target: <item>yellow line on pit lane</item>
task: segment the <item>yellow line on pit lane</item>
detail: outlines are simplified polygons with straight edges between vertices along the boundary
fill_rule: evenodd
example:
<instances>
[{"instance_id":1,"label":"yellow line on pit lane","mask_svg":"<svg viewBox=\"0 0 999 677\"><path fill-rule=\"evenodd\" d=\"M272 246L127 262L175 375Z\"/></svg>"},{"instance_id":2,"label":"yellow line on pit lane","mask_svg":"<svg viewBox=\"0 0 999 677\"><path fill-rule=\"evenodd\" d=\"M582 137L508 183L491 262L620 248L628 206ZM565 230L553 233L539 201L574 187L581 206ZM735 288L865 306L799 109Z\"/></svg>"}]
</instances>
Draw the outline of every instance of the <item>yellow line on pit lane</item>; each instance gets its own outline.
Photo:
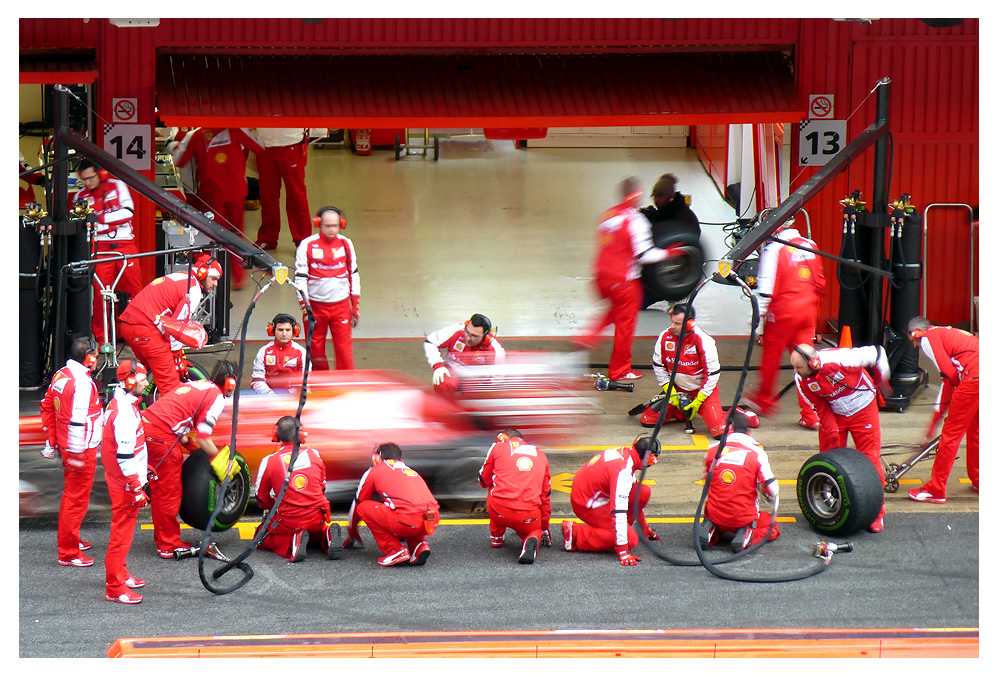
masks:
<instances>
[{"instance_id":1,"label":"yellow line on pit lane","mask_svg":"<svg viewBox=\"0 0 999 677\"><path fill-rule=\"evenodd\" d=\"M662 445L661 450L706 450L709 448L708 437L705 435L696 435L691 435L692 444L688 445ZM610 444L606 445L587 445L565 446L553 446L543 447L543 450L562 451L602 451L606 449L613 449L622 446L622 444Z\"/></svg>"},{"instance_id":2,"label":"yellow line on pit lane","mask_svg":"<svg viewBox=\"0 0 999 677\"><path fill-rule=\"evenodd\" d=\"M444 525L469 526L488 526L489 518L460 518L458 519L442 519L439 524ZM232 528L238 532L242 541L252 540L260 522L237 522ZM648 517L647 522L651 524L693 524L693 517ZM552 518L551 524L560 524L565 521L572 521L581 524L581 520L574 518ZM792 516L779 516L776 521L784 523L796 523L797 519ZM146 530L153 530L153 524L142 524L139 529ZM343 527L347 526L347 520L335 520L334 522ZM195 530L194 528L182 523L181 530ZM360 525L365 526L363 520Z\"/></svg>"}]
</instances>

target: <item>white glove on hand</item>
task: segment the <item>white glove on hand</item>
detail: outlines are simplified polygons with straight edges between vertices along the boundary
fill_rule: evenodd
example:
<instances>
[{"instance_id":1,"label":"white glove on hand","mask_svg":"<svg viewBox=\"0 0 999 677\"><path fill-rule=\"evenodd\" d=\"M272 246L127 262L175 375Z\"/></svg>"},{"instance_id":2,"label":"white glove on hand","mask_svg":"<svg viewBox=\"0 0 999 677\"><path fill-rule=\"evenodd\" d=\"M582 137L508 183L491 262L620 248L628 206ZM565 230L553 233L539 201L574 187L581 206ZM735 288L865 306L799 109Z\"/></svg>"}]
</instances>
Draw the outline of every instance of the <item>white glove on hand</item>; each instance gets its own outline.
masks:
<instances>
[{"instance_id":1,"label":"white glove on hand","mask_svg":"<svg viewBox=\"0 0 999 677\"><path fill-rule=\"evenodd\" d=\"M46 440L44 447L40 450L40 454L47 459L51 459L55 458L56 454L56 449Z\"/></svg>"},{"instance_id":2,"label":"white glove on hand","mask_svg":"<svg viewBox=\"0 0 999 677\"><path fill-rule=\"evenodd\" d=\"M433 377L433 385L437 386L441 384L445 378L450 376L450 371L446 367L442 366L437 368L434 372Z\"/></svg>"}]
</instances>

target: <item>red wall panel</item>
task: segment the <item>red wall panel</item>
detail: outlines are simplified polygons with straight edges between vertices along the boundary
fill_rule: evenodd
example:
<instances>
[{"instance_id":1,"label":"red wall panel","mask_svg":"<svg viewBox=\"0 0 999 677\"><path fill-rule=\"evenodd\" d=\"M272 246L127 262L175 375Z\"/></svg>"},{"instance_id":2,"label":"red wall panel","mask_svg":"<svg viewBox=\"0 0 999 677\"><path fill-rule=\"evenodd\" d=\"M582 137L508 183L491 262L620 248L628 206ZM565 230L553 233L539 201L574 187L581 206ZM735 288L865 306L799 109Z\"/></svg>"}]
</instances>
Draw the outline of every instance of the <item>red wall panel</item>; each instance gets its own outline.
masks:
<instances>
[{"instance_id":1,"label":"red wall panel","mask_svg":"<svg viewBox=\"0 0 999 677\"><path fill-rule=\"evenodd\" d=\"M106 19L90 19L85 23L84 19L19 18L19 40L21 48L92 48L97 45L99 25Z\"/></svg>"}]
</instances>

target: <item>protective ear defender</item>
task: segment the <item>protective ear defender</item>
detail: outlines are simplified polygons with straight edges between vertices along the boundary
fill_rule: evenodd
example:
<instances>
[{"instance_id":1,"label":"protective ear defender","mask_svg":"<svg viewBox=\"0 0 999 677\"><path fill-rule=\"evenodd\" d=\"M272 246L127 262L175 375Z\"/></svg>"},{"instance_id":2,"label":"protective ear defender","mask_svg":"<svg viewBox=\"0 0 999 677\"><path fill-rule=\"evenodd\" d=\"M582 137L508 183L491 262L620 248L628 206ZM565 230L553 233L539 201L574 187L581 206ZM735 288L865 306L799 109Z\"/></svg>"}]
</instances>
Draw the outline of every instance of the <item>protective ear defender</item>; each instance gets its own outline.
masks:
<instances>
[{"instance_id":1,"label":"protective ear defender","mask_svg":"<svg viewBox=\"0 0 999 677\"><path fill-rule=\"evenodd\" d=\"M194 268L193 274L196 279L203 282L207 277L213 262L218 262L215 257L211 257Z\"/></svg>"},{"instance_id":2,"label":"protective ear defender","mask_svg":"<svg viewBox=\"0 0 999 677\"><path fill-rule=\"evenodd\" d=\"M502 442L507 441L511 438L504 432L500 432L497 436L497 442Z\"/></svg>"},{"instance_id":3,"label":"protective ear defender","mask_svg":"<svg viewBox=\"0 0 999 677\"><path fill-rule=\"evenodd\" d=\"M266 330L268 337L275 337L275 328L277 324L289 323L293 325L292 332L292 336L296 338L300 335L300 325L295 318L287 314L282 313L275 316L273 320L267 325Z\"/></svg>"},{"instance_id":4,"label":"protective ear defender","mask_svg":"<svg viewBox=\"0 0 999 677\"><path fill-rule=\"evenodd\" d=\"M135 360L130 360L130 372L126 377L123 384L124 388L127 392L131 392L135 387L137 382L136 373Z\"/></svg>"},{"instance_id":5,"label":"protective ear defender","mask_svg":"<svg viewBox=\"0 0 999 677\"><path fill-rule=\"evenodd\" d=\"M346 229L347 224L347 220L344 214L339 208L332 206L328 206L321 208L313 219L314 228L319 228L321 224L323 214L328 211L331 211L337 214L340 218L340 230L342 231Z\"/></svg>"},{"instance_id":6,"label":"protective ear defender","mask_svg":"<svg viewBox=\"0 0 999 677\"><path fill-rule=\"evenodd\" d=\"M810 369L814 371L819 371L821 367L821 361L817 353L811 356L809 355L803 350L795 345L794 350L807 360L807 363Z\"/></svg>"},{"instance_id":7,"label":"protective ear defender","mask_svg":"<svg viewBox=\"0 0 999 677\"><path fill-rule=\"evenodd\" d=\"M278 425L279 424L275 423L272 433L272 441L277 443L281 443L278 437ZM303 443L306 441L308 435L307 431L303 428L299 428L299 434L300 442Z\"/></svg>"},{"instance_id":8,"label":"protective ear defender","mask_svg":"<svg viewBox=\"0 0 999 677\"><path fill-rule=\"evenodd\" d=\"M908 332L909 338L912 340L921 340L926 334L925 330L914 329Z\"/></svg>"},{"instance_id":9,"label":"protective ear defender","mask_svg":"<svg viewBox=\"0 0 999 677\"><path fill-rule=\"evenodd\" d=\"M490 320L484 316L482 316L486 321L490 328L484 334L482 341L480 345L484 347L489 346L492 342L495 336L495 329ZM467 320L464 325L465 330L471 324L471 320Z\"/></svg>"},{"instance_id":10,"label":"protective ear defender","mask_svg":"<svg viewBox=\"0 0 999 677\"><path fill-rule=\"evenodd\" d=\"M686 332L692 332L696 326L695 321L695 313L693 309L685 304L677 304L671 311L670 315L682 313L686 319L685 326Z\"/></svg>"},{"instance_id":11,"label":"protective ear defender","mask_svg":"<svg viewBox=\"0 0 999 677\"><path fill-rule=\"evenodd\" d=\"M98 172L97 172L99 180L103 182L107 180L111 177L110 173L104 169L98 167Z\"/></svg>"},{"instance_id":12,"label":"protective ear defender","mask_svg":"<svg viewBox=\"0 0 999 677\"><path fill-rule=\"evenodd\" d=\"M98 349L96 343L92 337L88 337L88 346L87 353L84 358L83 365L89 369L96 365L98 356Z\"/></svg>"}]
</instances>

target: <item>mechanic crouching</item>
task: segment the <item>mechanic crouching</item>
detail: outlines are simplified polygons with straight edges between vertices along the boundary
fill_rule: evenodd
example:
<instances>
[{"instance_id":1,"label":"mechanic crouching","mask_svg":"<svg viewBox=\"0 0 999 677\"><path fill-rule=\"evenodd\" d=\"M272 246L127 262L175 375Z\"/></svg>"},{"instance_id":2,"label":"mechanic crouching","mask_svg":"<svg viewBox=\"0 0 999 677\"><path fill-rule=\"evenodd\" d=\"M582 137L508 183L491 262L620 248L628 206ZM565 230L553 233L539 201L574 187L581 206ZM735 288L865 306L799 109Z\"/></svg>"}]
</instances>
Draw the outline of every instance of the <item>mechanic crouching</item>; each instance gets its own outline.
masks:
<instances>
[{"instance_id":1,"label":"mechanic crouching","mask_svg":"<svg viewBox=\"0 0 999 677\"><path fill-rule=\"evenodd\" d=\"M725 440L726 444L715 463L719 442L712 443L705 457L705 479L710 479L703 521L699 526L699 540L702 548L717 544L721 533L732 533L731 548L734 552L740 552L767 537L771 524L771 514L759 511L758 488L772 498L778 497L778 483L770 466L768 457L761 444L748 434L749 425L747 417L741 410L730 410L731 431ZM775 522L767 541L775 540L781 533Z\"/></svg>"},{"instance_id":2,"label":"mechanic crouching","mask_svg":"<svg viewBox=\"0 0 999 677\"><path fill-rule=\"evenodd\" d=\"M628 552L638 544L638 535L631 525L637 518L648 540L658 540L659 536L647 525L644 509L651 496L650 487L637 484L635 473L642 469L643 457L649 451L648 465L653 465L658 459L659 447L651 437L642 437L635 440L632 446L607 449L593 457L575 475L570 496L573 512L585 523L580 525L568 519L562 521L564 544L566 551L582 551L599 552L612 550L616 552L622 566L634 566L642 560ZM631 513L636 491L638 495L638 515Z\"/></svg>"},{"instance_id":3,"label":"mechanic crouching","mask_svg":"<svg viewBox=\"0 0 999 677\"><path fill-rule=\"evenodd\" d=\"M439 506L423 478L403 462L401 448L393 443L384 443L377 446L372 453L372 466L363 475L348 514L348 536L342 547L349 548L356 544L364 546L358 530L358 522L364 519L382 553L377 563L385 567L407 564L421 566L425 564L431 552L426 538L433 534L440 520ZM406 539L406 546L399 540Z\"/></svg>"},{"instance_id":4,"label":"mechanic crouching","mask_svg":"<svg viewBox=\"0 0 999 677\"><path fill-rule=\"evenodd\" d=\"M329 502L325 495L327 481L324 463L317 449L300 446L285 493L265 536L258 547L271 550L293 562L303 561L306 557L306 547L311 537L320 542L329 559L335 559L341 546L339 526L332 522ZM292 416L284 416L275 424L273 440L281 445L276 452L267 456L261 461L256 482L256 500L261 509L269 511L275 507L275 500L283 485L291 458L298 421ZM300 435L304 443L305 433L302 429Z\"/></svg>"}]
</instances>

